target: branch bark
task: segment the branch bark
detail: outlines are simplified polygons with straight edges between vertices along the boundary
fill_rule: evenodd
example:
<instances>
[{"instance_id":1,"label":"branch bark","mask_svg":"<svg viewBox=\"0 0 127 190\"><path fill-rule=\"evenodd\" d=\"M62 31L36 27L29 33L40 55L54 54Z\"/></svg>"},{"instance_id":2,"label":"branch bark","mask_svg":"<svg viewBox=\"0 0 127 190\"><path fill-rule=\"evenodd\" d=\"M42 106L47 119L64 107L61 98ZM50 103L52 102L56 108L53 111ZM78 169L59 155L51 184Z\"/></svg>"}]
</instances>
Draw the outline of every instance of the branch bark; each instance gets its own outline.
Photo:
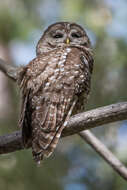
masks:
<instances>
[{"instance_id":1,"label":"branch bark","mask_svg":"<svg viewBox=\"0 0 127 190\"><path fill-rule=\"evenodd\" d=\"M62 136L66 136L75 134L81 132L79 131L87 130L91 128L97 127L101 125L106 124L113 122L122 120L126 120L127 118L127 102L120 102L122 103L118 103L102 107L85 112L81 113L71 117L68 123L68 125L64 130L62 134Z\"/></svg>"},{"instance_id":2,"label":"branch bark","mask_svg":"<svg viewBox=\"0 0 127 190\"><path fill-rule=\"evenodd\" d=\"M125 179L127 180L127 170L124 166L100 141L91 133L88 129L96 127L101 125L106 124L113 122L127 119L127 102L123 102L121 103L113 104L108 106L102 107L85 112L76 115L70 118L68 125L63 131L62 133L62 137L66 136L80 133L79 135L89 144L90 144L92 148L102 156L114 169L118 173ZM0 154L3 154L23 149L24 148L22 142L21 135L21 131L16 131L8 135L0 136ZM0 70L8 77L16 81L18 80L19 74L23 67L19 67L19 68L12 66L11 66L4 61L4 60L0 59ZM87 130L88 131L83 131L83 130Z\"/></svg>"},{"instance_id":3,"label":"branch bark","mask_svg":"<svg viewBox=\"0 0 127 190\"><path fill-rule=\"evenodd\" d=\"M118 174L126 180L127 180L127 169L113 154L102 142L101 144L101 141L94 136L89 130L85 130L87 131L80 132L80 134L79 134L83 140L84 140L104 159Z\"/></svg>"},{"instance_id":4,"label":"branch bark","mask_svg":"<svg viewBox=\"0 0 127 190\"><path fill-rule=\"evenodd\" d=\"M99 126L113 122L127 119L127 102L122 102L124 103L119 103L110 105L108 106L102 107L85 112L81 113L71 117L68 123L68 126L64 129L62 133L62 137L68 136L70 135L77 134L82 131ZM23 146L21 142L21 131L17 131L8 135L0 136L0 154L12 152L14 151L23 149Z\"/></svg>"},{"instance_id":5,"label":"branch bark","mask_svg":"<svg viewBox=\"0 0 127 190\"><path fill-rule=\"evenodd\" d=\"M2 59L0 57L0 70L9 78L15 81L18 79L18 75L19 73L20 67L12 66L12 65L7 63Z\"/></svg>"}]
</instances>

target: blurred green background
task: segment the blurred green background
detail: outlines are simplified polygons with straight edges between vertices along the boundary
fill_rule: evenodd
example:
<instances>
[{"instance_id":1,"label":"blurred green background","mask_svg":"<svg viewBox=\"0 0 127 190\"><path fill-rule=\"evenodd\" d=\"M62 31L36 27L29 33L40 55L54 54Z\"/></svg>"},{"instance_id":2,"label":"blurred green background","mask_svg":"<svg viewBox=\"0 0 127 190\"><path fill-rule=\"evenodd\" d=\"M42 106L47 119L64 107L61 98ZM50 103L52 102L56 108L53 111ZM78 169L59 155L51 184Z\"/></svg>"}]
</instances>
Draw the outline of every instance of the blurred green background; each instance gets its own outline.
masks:
<instances>
[{"instance_id":1,"label":"blurred green background","mask_svg":"<svg viewBox=\"0 0 127 190\"><path fill-rule=\"evenodd\" d=\"M72 21L81 24L86 30L91 40L94 51L94 55L95 59L91 93L87 107L89 109L114 103L127 100L127 17L127 0L121 0L73 0L0 0L0 57L11 63L18 65L26 64L35 57L35 50L36 44L42 34L43 30L51 23L59 21ZM0 156L0 190L32 190L36 189L40 190L44 189L61 190L96 190L100 189L107 190L127 190L127 184L120 176L113 171L107 163L85 143L77 135L64 138L60 141L54 154L48 159L43 162L41 167L38 169L32 159L31 150L25 150ZM17 123L19 115L19 107L20 97L19 90L15 84L7 79L1 72L0 74L0 135L5 134L17 130ZM127 164L127 153L126 149L127 145L127 121L123 121L110 124L110 125L97 128L92 130L99 139L106 144L125 165Z\"/></svg>"}]
</instances>

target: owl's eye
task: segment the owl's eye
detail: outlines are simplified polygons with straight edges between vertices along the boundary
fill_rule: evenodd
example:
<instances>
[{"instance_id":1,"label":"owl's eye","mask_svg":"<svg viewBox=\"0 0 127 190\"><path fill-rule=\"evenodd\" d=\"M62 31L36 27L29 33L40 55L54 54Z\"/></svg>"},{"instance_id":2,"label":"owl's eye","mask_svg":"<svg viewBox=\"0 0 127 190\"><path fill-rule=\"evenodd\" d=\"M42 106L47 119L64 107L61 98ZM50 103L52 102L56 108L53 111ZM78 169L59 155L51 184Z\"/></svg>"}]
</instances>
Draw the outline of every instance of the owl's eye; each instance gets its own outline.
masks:
<instances>
[{"instance_id":1,"label":"owl's eye","mask_svg":"<svg viewBox=\"0 0 127 190\"><path fill-rule=\"evenodd\" d=\"M82 37L81 33L77 32L74 32L70 35L74 38L78 38Z\"/></svg>"},{"instance_id":2,"label":"owl's eye","mask_svg":"<svg viewBox=\"0 0 127 190\"><path fill-rule=\"evenodd\" d=\"M54 38L62 38L63 36L63 34L61 33L56 33L58 34L54 34L53 37Z\"/></svg>"}]
</instances>

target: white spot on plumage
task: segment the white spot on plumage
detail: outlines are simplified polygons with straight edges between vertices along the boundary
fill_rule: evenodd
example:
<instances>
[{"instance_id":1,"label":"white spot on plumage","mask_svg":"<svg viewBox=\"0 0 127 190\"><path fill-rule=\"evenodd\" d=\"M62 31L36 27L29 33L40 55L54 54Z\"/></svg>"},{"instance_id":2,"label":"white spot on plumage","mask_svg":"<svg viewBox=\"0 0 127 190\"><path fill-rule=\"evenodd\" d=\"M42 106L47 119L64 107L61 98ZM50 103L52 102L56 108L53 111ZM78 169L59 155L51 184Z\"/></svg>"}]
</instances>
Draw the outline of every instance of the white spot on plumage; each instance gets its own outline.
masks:
<instances>
[{"instance_id":1,"label":"white spot on plumage","mask_svg":"<svg viewBox=\"0 0 127 190\"><path fill-rule=\"evenodd\" d=\"M64 86L61 84L57 84L56 86L56 90L57 88L58 90L62 88Z\"/></svg>"},{"instance_id":2,"label":"white spot on plumage","mask_svg":"<svg viewBox=\"0 0 127 190\"><path fill-rule=\"evenodd\" d=\"M72 110L70 110L68 114L70 116L72 112Z\"/></svg>"},{"instance_id":3,"label":"white spot on plumage","mask_svg":"<svg viewBox=\"0 0 127 190\"><path fill-rule=\"evenodd\" d=\"M68 48L65 50L69 53L71 50L72 49Z\"/></svg>"},{"instance_id":4,"label":"white spot on plumage","mask_svg":"<svg viewBox=\"0 0 127 190\"><path fill-rule=\"evenodd\" d=\"M64 70L64 68L60 68L60 71L63 72Z\"/></svg>"},{"instance_id":5,"label":"white spot on plumage","mask_svg":"<svg viewBox=\"0 0 127 190\"><path fill-rule=\"evenodd\" d=\"M64 127L68 125L66 124L69 122L65 121L64 123Z\"/></svg>"},{"instance_id":6,"label":"white spot on plumage","mask_svg":"<svg viewBox=\"0 0 127 190\"><path fill-rule=\"evenodd\" d=\"M72 99L68 98L68 102L70 102L70 100Z\"/></svg>"},{"instance_id":7,"label":"white spot on plumage","mask_svg":"<svg viewBox=\"0 0 127 190\"><path fill-rule=\"evenodd\" d=\"M84 75L81 75L80 77L81 79L84 78Z\"/></svg>"},{"instance_id":8,"label":"white spot on plumage","mask_svg":"<svg viewBox=\"0 0 127 190\"><path fill-rule=\"evenodd\" d=\"M66 59L66 55L63 54L61 58L65 60Z\"/></svg>"},{"instance_id":9,"label":"white spot on plumage","mask_svg":"<svg viewBox=\"0 0 127 190\"><path fill-rule=\"evenodd\" d=\"M65 51L63 55L67 56L68 53L66 52Z\"/></svg>"},{"instance_id":10,"label":"white spot on plumage","mask_svg":"<svg viewBox=\"0 0 127 190\"><path fill-rule=\"evenodd\" d=\"M65 105L63 105L63 109L65 109Z\"/></svg>"},{"instance_id":11,"label":"white spot on plumage","mask_svg":"<svg viewBox=\"0 0 127 190\"><path fill-rule=\"evenodd\" d=\"M78 74L80 72L78 71L74 71L74 74Z\"/></svg>"},{"instance_id":12,"label":"white spot on plumage","mask_svg":"<svg viewBox=\"0 0 127 190\"><path fill-rule=\"evenodd\" d=\"M55 114L51 114L50 112L50 117L53 117L54 115Z\"/></svg>"},{"instance_id":13,"label":"white spot on plumage","mask_svg":"<svg viewBox=\"0 0 127 190\"><path fill-rule=\"evenodd\" d=\"M59 66L62 65L63 65L63 63L67 60L64 59L62 60L60 60L58 64Z\"/></svg>"},{"instance_id":14,"label":"white spot on plumage","mask_svg":"<svg viewBox=\"0 0 127 190\"><path fill-rule=\"evenodd\" d=\"M58 66L63 67L64 65L61 61L60 63L59 61Z\"/></svg>"},{"instance_id":15,"label":"white spot on plumage","mask_svg":"<svg viewBox=\"0 0 127 190\"><path fill-rule=\"evenodd\" d=\"M36 110L38 110L42 107L38 106L37 105Z\"/></svg>"},{"instance_id":16,"label":"white spot on plumage","mask_svg":"<svg viewBox=\"0 0 127 190\"><path fill-rule=\"evenodd\" d=\"M67 99L65 99L64 101L66 104L67 100Z\"/></svg>"},{"instance_id":17,"label":"white spot on plumage","mask_svg":"<svg viewBox=\"0 0 127 190\"><path fill-rule=\"evenodd\" d=\"M54 109L54 105L52 104L49 106L53 109Z\"/></svg>"},{"instance_id":18,"label":"white spot on plumage","mask_svg":"<svg viewBox=\"0 0 127 190\"><path fill-rule=\"evenodd\" d=\"M41 146L45 149L48 149L46 148L50 145L46 144L43 146L43 145Z\"/></svg>"},{"instance_id":19,"label":"white spot on plumage","mask_svg":"<svg viewBox=\"0 0 127 190\"><path fill-rule=\"evenodd\" d=\"M47 87L51 84L48 82L44 85Z\"/></svg>"},{"instance_id":20,"label":"white spot on plumage","mask_svg":"<svg viewBox=\"0 0 127 190\"><path fill-rule=\"evenodd\" d=\"M45 152L44 157L50 157L51 153L52 155L52 150L51 152Z\"/></svg>"},{"instance_id":21,"label":"white spot on plumage","mask_svg":"<svg viewBox=\"0 0 127 190\"><path fill-rule=\"evenodd\" d=\"M55 78L54 74L53 76L50 77L50 80L54 80Z\"/></svg>"},{"instance_id":22,"label":"white spot on plumage","mask_svg":"<svg viewBox=\"0 0 127 190\"><path fill-rule=\"evenodd\" d=\"M54 137L55 136L50 136L49 138L51 141Z\"/></svg>"},{"instance_id":23,"label":"white spot on plumage","mask_svg":"<svg viewBox=\"0 0 127 190\"><path fill-rule=\"evenodd\" d=\"M53 62L56 62L58 59L57 58L53 58Z\"/></svg>"},{"instance_id":24,"label":"white spot on plumage","mask_svg":"<svg viewBox=\"0 0 127 190\"><path fill-rule=\"evenodd\" d=\"M84 63L88 66L89 66L88 63L87 58L86 60L85 56L83 56Z\"/></svg>"},{"instance_id":25,"label":"white spot on plumage","mask_svg":"<svg viewBox=\"0 0 127 190\"><path fill-rule=\"evenodd\" d=\"M55 73L60 71L59 70L59 69L55 69Z\"/></svg>"},{"instance_id":26,"label":"white spot on plumage","mask_svg":"<svg viewBox=\"0 0 127 190\"><path fill-rule=\"evenodd\" d=\"M68 71L67 70L65 74L67 75L71 72Z\"/></svg>"},{"instance_id":27,"label":"white spot on plumage","mask_svg":"<svg viewBox=\"0 0 127 190\"><path fill-rule=\"evenodd\" d=\"M60 128L58 127L60 126L56 127L56 131Z\"/></svg>"},{"instance_id":28,"label":"white spot on plumage","mask_svg":"<svg viewBox=\"0 0 127 190\"><path fill-rule=\"evenodd\" d=\"M70 76L69 78L70 80L74 79L74 76Z\"/></svg>"},{"instance_id":29,"label":"white spot on plumage","mask_svg":"<svg viewBox=\"0 0 127 190\"><path fill-rule=\"evenodd\" d=\"M58 138L62 135L59 133L55 136Z\"/></svg>"}]
</instances>

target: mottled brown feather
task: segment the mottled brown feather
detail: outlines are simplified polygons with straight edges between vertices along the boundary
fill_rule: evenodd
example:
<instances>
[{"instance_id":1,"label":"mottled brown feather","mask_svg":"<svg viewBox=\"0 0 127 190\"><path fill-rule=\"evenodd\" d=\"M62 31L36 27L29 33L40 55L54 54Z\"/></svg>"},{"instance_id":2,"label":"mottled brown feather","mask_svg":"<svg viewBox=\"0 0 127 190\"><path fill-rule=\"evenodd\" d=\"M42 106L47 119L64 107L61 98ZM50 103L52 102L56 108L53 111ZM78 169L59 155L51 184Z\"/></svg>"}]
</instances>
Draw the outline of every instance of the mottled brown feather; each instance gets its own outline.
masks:
<instances>
[{"instance_id":1,"label":"mottled brown feather","mask_svg":"<svg viewBox=\"0 0 127 190\"><path fill-rule=\"evenodd\" d=\"M31 141L34 160L38 163L45 157L49 157L54 150L56 146L61 135L62 130L66 127L67 123L72 112L75 113L82 111L84 102L87 98L90 90L90 84L93 65L93 60L89 40L85 32L82 28L77 25L73 23L58 23L58 24L51 26L44 34L37 46L37 57L30 62L25 68L21 75L20 79L18 82L22 90L22 97L23 97L21 113L19 125L22 129L22 137L24 145L27 148ZM71 26L73 30L78 28L83 35L83 39L68 45L64 41L61 45L56 41L51 38L51 34L49 31L55 29L57 32L57 28L62 31L66 28L65 33L71 31Z\"/></svg>"}]
</instances>

